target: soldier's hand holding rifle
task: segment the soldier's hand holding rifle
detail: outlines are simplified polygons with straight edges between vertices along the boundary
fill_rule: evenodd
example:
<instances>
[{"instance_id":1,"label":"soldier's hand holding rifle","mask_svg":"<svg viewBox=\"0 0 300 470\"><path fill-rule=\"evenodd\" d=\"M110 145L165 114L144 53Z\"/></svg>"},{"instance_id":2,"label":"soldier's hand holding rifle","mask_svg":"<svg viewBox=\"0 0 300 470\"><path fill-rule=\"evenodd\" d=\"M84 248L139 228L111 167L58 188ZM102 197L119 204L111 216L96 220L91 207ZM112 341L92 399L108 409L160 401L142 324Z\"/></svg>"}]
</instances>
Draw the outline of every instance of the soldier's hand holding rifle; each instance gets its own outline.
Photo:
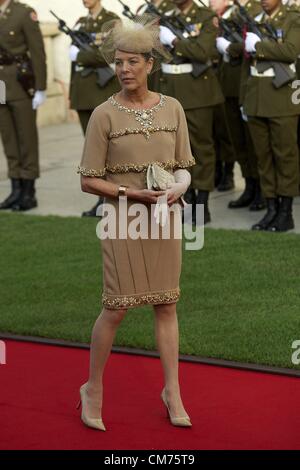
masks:
<instances>
[{"instance_id":1,"label":"soldier's hand holding rifle","mask_svg":"<svg viewBox=\"0 0 300 470\"><path fill-rule=\"evenodd\" d=\"M255 53L256 51L256 43L261 41L261 40L257 34L251 32L247 32L246 34L245 43L245 50L249 53Z\"/></svg>"},{"instance_id":2,"label":"soldier's hand holding rifle","mask_svg":"<svg viewBox=\"0 0 300 470\"><path fill-rule=\"evenodd\" d=\"M160 26L160 40L163 45L168 46L171 48L175 47L174 46L174 40L178 39L177 38L175 34L168 28L164 26Z\"/></svg>"},{"instance_id":3,"label":"soldier's hand holding rifle","mask_svg":"<svg viewBox=\"0 0 300 470\"><path fill-rule=\"evenodd\" d=\"M216 40L216 46L220 54L223 55L227 53L227 50L231 42L223 37L217 37Z\"/></svg>"},{"instance_id":4,"label":"soldier's hand holding rifle","mask_svg":"<svg viewBox=\"0 0 300 470\"><path fill-rule=\"evenodd\" d=\"M80 50L78 47L72 44L69 49L69 55L70 59L72 62L76 62L78 54L79 54Z\"/></svg>"}]
</instances>

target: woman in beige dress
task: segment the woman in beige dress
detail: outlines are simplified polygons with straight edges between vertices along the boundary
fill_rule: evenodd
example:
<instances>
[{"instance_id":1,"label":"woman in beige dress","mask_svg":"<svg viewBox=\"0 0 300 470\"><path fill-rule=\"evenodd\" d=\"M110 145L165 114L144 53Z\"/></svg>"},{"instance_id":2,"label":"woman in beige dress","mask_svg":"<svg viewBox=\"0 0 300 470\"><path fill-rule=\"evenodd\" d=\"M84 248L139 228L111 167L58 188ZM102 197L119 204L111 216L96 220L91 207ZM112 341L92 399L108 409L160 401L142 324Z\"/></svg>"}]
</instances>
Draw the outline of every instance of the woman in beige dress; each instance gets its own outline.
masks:
<instances>
[{"instance_id":1,"label":"woman in beige dress","mask_svg":"<svg viewBox=\"0 0 300 470\"><path fill-rule=\"evenodd\" d=\"M91 344L89 380L80 387L80 400L78 406L82 405L82 420L88 426L105 431L105 427L101 417L103 386L103 373L117 329L129 308L149 304L154 306L156 340L163 368L165 385L160 396L167 408L168 415L173 425L191 427L191 422L181 399L178 375L179 338L176 305L180 295L179 283L181 268L182 239L174 236L176 223L181 225L181 209L179 200L190 184L190 172L185 169L195 164L191 151L184 111L178 101L173 98L148 91L147 78L158 61L155 51L162 51L159 41L159 28L153 24L124 26L119 23L112 30L103 47L103 53L110 64L114 60L121 91L96 108L91 117L88 127L82 160L79 168L82 191L105 197L105 202L115 209L117 214L117 236L101 239L103 259L103 276L102 311L93 328ZM148 209L148 221L152 222L151 207L162 208L158 203L165 196L166 208L175 207L175 211L168 211L170 238L152 237L148 226L150 238L129 238L118 237L120 201L126 198L128 208L137 203L142 204ZM171 183L166 191L147 189L146 176L148 165L154 162L175 176L175 183ZM133 217L127 212L125 216L129 222Z\"/></svg>"}]
</instances>

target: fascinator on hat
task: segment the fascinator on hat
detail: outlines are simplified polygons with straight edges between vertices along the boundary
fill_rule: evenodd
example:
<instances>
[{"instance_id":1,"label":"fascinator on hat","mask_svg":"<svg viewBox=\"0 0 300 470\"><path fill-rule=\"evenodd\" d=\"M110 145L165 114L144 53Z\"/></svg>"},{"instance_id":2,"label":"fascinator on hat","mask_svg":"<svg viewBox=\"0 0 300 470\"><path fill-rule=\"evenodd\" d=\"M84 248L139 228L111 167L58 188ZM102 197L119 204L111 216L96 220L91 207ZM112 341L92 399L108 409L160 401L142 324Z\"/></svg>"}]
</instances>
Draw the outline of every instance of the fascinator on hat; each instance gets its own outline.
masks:
<instances>
[{"instance_id":1,"label":"fascinator on hat","mask_svg":"<svg viewBox=\"0 0 300 470\"><path fill-rule=\"evenodd\" d=\"M103 40L101 51L103 56L108 64L113 64L116 50L137 54L149 54L154 60L154 65L151 73L157 71L160 67L161 62L168 62L172 61L172 56L166 48L161 43L159 37L160 32L158 18L152 15L146 14L139 16L134 20L113 20L106 23L102 26Z\"/></svg>"}]
</instances>

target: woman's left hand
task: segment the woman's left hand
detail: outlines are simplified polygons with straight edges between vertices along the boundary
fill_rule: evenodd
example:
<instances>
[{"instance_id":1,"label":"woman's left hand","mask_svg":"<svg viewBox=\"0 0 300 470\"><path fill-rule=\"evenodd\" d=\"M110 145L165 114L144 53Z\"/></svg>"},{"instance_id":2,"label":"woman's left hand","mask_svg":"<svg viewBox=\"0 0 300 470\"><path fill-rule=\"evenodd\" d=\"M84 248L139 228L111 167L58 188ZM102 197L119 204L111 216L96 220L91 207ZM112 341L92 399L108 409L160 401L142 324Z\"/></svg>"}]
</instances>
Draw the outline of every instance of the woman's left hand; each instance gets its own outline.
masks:
<instances>
[{"instance_id":1,"label":"woman's left hand","mask_svg":"<svg viewBox=\"0 0 300 470\"><path fill-rule=\"evenodd\" d=\"M169 206L170 206L178 200L186 191L186 185L182 183L177 182L170 184L166 192L167 196L167 201Z\"/></svg>"}]
</instances>

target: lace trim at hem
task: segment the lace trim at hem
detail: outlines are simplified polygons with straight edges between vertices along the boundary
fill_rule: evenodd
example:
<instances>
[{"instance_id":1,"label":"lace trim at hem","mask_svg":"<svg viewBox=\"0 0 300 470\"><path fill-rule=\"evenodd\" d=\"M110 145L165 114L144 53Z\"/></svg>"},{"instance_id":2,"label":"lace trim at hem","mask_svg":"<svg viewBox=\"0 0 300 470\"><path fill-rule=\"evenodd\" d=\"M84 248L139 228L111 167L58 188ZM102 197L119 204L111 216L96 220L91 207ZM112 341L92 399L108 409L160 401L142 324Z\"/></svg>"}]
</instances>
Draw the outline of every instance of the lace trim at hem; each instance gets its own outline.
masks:
<instances>
[{"instance_id":1,"label":"lace trim at hem","mask_svg":"<svg viewBox=\"0 0 300 470\"><path fill-rule=\"evenodd\" d=\"M167 170L171 169L175 170L180 168L182 169L187 168L196 164L195 158L193 158L189 160L170 160L166 162L149 162L142 164L129 163L123 165L119 164L112 166L106 166L103 170L90 169L83 167L79 166L77 172L85 176L96 177L100 177L105 176L106 173L117 173L140 172L146 172L146 171L150 163L155 163L163 168Z\"/></svg>"},{"instance_id":2,"label":"lace trim at hem","mask_svg":"<svg viewBox=\"0 0 300 470\"><path fill-rule=\"evenodd\" d=\"M180 288L174 290L149 294L139 294L128 296L116 296L108 294L102 293L102 300L103 306L109 309L127 308L141 305L146 304L157 304L172 303L178 300L180 296Z\"/></svg>"}]
</instances>

